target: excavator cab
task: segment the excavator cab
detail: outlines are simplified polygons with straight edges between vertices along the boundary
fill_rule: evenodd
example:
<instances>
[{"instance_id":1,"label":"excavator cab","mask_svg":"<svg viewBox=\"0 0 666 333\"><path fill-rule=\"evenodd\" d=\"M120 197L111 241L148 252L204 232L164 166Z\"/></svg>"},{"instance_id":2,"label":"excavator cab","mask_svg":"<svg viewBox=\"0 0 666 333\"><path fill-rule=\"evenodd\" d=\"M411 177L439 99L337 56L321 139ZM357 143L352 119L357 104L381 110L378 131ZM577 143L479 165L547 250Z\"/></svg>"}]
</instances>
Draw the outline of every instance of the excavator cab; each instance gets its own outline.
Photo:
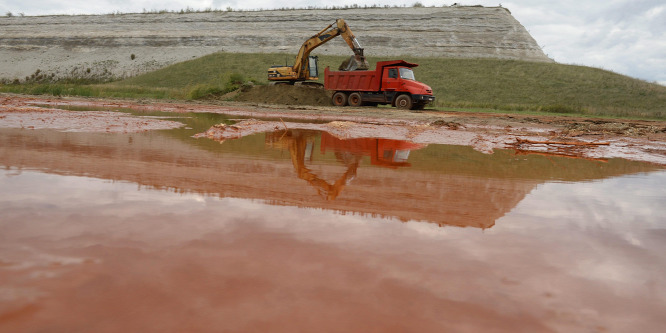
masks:
<instances>
[{"instance_id":1,"label":"excavator cab","mask_svg":"<svg viewBox=\"0 0 666 333\"><path fill-rule=\"evenodd\" d=\"M318 57L316 56L309 56L308 59L308 67L309 75L310 79L314 79L318 78Z\"/></svg>"}]
</instances>

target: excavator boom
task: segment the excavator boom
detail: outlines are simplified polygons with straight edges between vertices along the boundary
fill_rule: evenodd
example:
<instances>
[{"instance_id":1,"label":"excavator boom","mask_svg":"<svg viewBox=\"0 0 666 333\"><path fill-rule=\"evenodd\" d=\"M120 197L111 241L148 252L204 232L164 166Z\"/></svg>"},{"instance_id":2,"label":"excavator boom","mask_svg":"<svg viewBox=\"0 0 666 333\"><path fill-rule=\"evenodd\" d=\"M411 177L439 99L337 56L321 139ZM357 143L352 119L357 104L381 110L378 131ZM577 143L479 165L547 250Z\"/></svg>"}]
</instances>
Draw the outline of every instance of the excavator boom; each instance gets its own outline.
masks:
<instances>
[{"instance_id":1,"label":"excavator boom","mask_svg":"<svg viewBox=\"0 0 666 333\"><path fill-rule=\"evenodd\" d=\"M311 80L317 80L316 71L311 71L312 67L317 68L309 63L314 57L310 57L310 53L319 46L340 35L342 36L354 53L347 66L346 70L367 70L369 66L363 54L363 49L351 30L343 19L337 19L335 23L329 25L304 42L300 49L293 66L273 66L268 71L268 79L271 81L280 81L291 82Z\"/></svg>"}]
</instances>

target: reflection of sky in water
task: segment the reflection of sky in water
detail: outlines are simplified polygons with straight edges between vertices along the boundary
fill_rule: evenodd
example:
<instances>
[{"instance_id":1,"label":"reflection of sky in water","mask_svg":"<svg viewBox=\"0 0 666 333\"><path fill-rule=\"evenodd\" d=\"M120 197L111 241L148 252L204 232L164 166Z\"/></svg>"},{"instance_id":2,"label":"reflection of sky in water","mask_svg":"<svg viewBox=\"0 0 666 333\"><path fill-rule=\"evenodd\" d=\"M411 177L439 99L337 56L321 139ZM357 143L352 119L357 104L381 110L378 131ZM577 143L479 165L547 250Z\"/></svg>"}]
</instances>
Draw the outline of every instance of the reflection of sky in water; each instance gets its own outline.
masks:
<instances>
[{"instance_id":1,"label":"reflection of sky in water","mask_svg":"<svg viewBox=\"0 0 666 333\"><path fill-rule=\"evenodd\" d=\"M395 225L400 231L412 230L424 237L444 238L481 233L479 229L450 227L442 228L433 224L417 222L402 223L396 220L377 218L352 214L344 215L318 209L274 206L255 200L209 197L198 194L180 194L142 188L137 184L80 177L64 176L11 169L0 171L0 206L6 218L28 212L46 214L50 216L83 215L100 215L123 219L133 219L138 216L155 215L184 218L193 214L205 214L211 217L204 221L186 219L188 223L201 225L222 226L241 220L259 224L265 227L298 230L315 226L340 225L374 229L367 235L375 235L377 231ZM666 229L664 215L666 200L666 171L647 174L619 177L590 182L570 183L554 182L539 185L505 216L499 219L494 227L483 232L487 236L508 233L527 235L537 232L558 231L567 231L568 238L577 233L602 233L615 234L633 245L641 246L642 238L651 230L656 236ZM302 221L308 225L296 223Z\"/></svg>"},{"instance_id":2,"label":"reflection of sky in water","mask_svg":"<svg viewBox=\"0 0 666 333\"><path fill-rule=\"evenodd\" d=\"M666 171L589 182L540 184L490 229L442 227L429 223L340 214L319 209L276 206L257 201L140 189L137 184L9 169L0 171L1 253L7 262L23 260L23 265L8 266L17 269L55 260L77 263L78 257L56 259L48 254L54 242L80 248L96 244L122 244L147 251L184 246L189 242L215 236L225 240L239 238L246 233L268 235L311 244L313 252L330 247L352 256L387 279L428 292L438 298L502 309L508 313L527 312L558 331L597 325L622 329L641 327L649 331L658 321L660 309L666 307L666 259L666 223L664 216L666 197Z\"/></svg>"},{"instance_id":3,"label":"reflection of sky in water","mask_svg":"<svg viewBox=\"0 0 666 333\"><path fill-rule=\"evenodd\" d=\"M144 189L133 183L108 181L82 177L64 176L12 169L0 171L0 200L5 214L15 214L23 210L53 214L84 214L112 216L121 219L150 214L183 216L198 212L225 212L218 215L212 214L210 221L217 225L224 225L239 218L252 219L268 226L288 227L297 229L302 226L290 222L306 219L312 224L345 224L370 226L366 221L383 221L382 229L387 227L387 220L353 215L342 215L317 209L301 209L293 207L273 206L257 201L229 198L217 198L196 194L180 194ZM493 228L486 230L485 234L499 234L508 232L526 234L548 230L575 230L579 232L604 232L618 234L634 243L640 241L637 237L647 230L656 231L666 229L664 215L666 200L666 171L647 174L618 177L593 182L565 183L559 182L540 184L508 214L498 220ZM475 233L479 230L442 228L426 223L412 222L405 224L393 221L404 229L417 230L424 235L430 233L437 237L453 233Z\"/></svg>"}]
</instances>

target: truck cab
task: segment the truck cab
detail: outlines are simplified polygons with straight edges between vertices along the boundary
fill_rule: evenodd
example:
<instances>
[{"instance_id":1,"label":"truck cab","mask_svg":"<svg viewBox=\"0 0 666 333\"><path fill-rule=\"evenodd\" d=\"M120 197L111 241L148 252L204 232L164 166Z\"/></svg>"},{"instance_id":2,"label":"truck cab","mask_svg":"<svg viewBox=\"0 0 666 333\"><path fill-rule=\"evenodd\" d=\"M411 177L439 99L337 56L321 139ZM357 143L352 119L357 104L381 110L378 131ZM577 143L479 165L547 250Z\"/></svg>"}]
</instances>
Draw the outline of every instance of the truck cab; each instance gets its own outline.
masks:
<instances>
[{"instance_id":1,"label":"truck cab","mask_svg":"<svg viewBox=\"0 0 666 333\"><path fill-rule=\"evenodd\" d=\"M434 100L434 96L432 96L432 89L428 86L420 82L416 81L412 68L404 66L385 66L383 70L382 81L382 90L386 92L387 97L390 97L393 106L410 109L413 108L422 108L428 103ZM398 99L400 93L406 93L411 99L411 101L405 98ZM415 107L410 107L410 102ZM390 94L392 93L399 93L397 94Z\"/></svg>"}]
</instances>

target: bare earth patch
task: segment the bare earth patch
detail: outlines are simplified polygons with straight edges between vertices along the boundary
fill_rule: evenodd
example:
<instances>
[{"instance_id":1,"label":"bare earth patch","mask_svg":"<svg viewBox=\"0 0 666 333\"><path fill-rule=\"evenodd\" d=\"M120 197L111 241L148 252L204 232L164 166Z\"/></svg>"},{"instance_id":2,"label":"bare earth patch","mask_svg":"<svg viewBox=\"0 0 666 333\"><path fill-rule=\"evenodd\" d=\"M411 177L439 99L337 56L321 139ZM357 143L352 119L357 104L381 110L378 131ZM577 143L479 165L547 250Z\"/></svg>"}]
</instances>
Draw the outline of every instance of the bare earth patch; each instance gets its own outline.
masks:
<instances>
[{"instance_id":1,"label":"bare earth patch","mask_svg":"<svg viewBox=\"0 0 666 333\"><path fill-rule=\"evenodd\" d=\"M0 95L0 127L47 128L56 128L64 130L80 130L122 132L181 127L180 123L154 119L128 116L115 112L76 112L39 108L35 105L60 106L64 105L97 108L128 108L139 110L183 113L187 112L218 113L263 119L245 120L233 125L216 125L197 136L221 141L261 132L291 129L314 129L328 132L339 138L357 138L366 137L395 139L427 144L467 145L485 153L492 153L494 149L514 149L520 152L596 159L623 158L666 165L666 121L610 120L555 116L532 116L432 111L414 112L385 108L343 108L316 106L294 106L224 102L213 104L155 102L74 98L52 98ZM312 120L318 123L303 123L302 120Z\"/></svg>"}]
</instances>

